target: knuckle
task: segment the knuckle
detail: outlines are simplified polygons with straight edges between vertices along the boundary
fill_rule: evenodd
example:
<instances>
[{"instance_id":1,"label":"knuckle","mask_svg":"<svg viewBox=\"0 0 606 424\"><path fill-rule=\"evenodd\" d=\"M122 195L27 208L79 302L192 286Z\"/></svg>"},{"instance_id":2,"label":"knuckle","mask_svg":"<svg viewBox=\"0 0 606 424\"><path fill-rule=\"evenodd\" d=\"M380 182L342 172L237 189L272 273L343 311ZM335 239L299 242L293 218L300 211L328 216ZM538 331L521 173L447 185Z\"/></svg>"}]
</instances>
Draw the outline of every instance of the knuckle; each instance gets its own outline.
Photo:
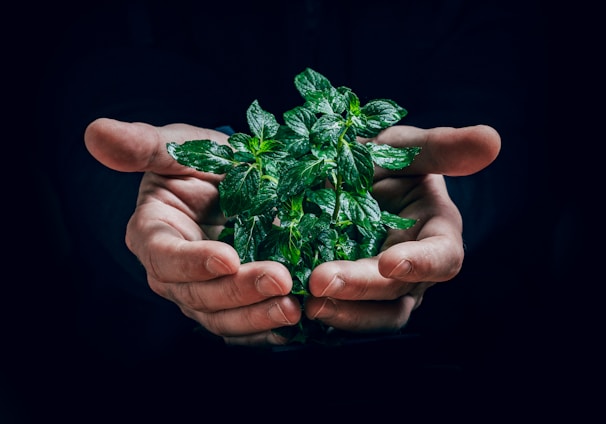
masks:
<instances>
[{"instance_id":1,"label":"knuckle","mask_svg":"<svg viewBox=\"0 0 606 424\"><path fill-rule=\"evenodd\" d=\"M185 305L190 308L197 311L204 312L212 312L212 309L205 298L205 297L200 294L200 290L198 290L198 284L192 283L180 283L175 285L177 292L176 296L181 304Z\"/></svg>"}]
</instances>

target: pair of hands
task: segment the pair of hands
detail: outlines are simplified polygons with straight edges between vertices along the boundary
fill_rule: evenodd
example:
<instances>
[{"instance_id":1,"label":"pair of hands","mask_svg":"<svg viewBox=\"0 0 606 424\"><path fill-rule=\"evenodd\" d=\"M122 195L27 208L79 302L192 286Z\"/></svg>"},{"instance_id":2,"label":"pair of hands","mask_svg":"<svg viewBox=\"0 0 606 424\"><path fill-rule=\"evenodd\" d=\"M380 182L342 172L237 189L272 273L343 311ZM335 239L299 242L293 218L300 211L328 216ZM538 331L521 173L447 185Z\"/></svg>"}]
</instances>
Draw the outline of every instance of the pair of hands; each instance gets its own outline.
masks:
<instances>
[{"instance_id":1,"label":"pair of hands","mask_svg":"<svg viewBox=\"0 0 606 424\"><path fill-rule=\"evenodd\" d=\"M288 270L277 262L263 261L241 264L237 252L228 244L216 240L225 220L219 208L218 184L222 176L200 172L178 164L166 151L166 142L205 139L226 143L228 136L218 131L179 124L156 127L143 123L128 123L100 117L89 125L85 133L85 144L90 153L103 165L120 172L144 172L135 210L127 226L125 240L128 247L145 267L150 288L159 295L175 303L183 313L229 344L269 346L288 342L273 329L296 324L303 314L340 330L371 333L396 331L405 326L413 310L420 305L426 290L436 283L450 280L460 271L464 256L461 215L449 196L443 176L463 176L475 173L492 163L500 149L500 136L493 128L483 125L460 128L440 128L424 129L408 126L394 126L383 131L372 141L397 146L422 146L421 152L410 166L398 172L376 169L373 193L383 209L419 220L416 225L405 231L390 231L380 254L376 257L354 261L336 261L319 264L310 277L309 288L313 296L307 299L304 310L291 293L292 280Z\"/></svg>"}]
</instances>

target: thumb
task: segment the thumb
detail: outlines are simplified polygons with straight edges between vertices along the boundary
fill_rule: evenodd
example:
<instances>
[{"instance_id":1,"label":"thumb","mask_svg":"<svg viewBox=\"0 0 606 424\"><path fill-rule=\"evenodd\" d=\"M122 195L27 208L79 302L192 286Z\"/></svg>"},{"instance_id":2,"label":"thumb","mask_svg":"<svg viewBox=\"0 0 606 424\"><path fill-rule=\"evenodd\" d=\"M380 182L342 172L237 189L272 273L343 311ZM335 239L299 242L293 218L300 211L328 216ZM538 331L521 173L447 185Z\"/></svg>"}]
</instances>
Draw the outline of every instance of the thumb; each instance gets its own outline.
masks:
<instances>
[{"instance_id":1,"label":"thumb","mask_svg":"<svg viewBox=\"0 0 606 424\"><path fill-rule=\"evenodd\" d=\"M219 142L226 142L228 136L218 131L196 127L184 124L172 124L160 127L138 122L131 123L105 118L99 118L89 124L86 129L84 135L85 146L94 158L111 169L124 172L139 172L150 171L160 174L182 175L196 173L193 169L181 165L170 156L166 148L166 143L198 139L210 139Z\"/></svg>"},{"instance_id":2,"label":"thumb","mask_svg":"<svg viewBox=\"0 0 606 424\"><path fill-rule=\"evenodd\" d=\"M421 150L410 166L397 173L414 174L439 174L453 176L459 176L470 175L481 170L494 161L499 153L501 145L500 134L493 128L486 125L478 125L459 128L441 127L426 129L401 125L387 128L376 136L372 141L378 144L388 144L395 147L420 146ZM386 172L381 169L380 173Z\"/></svg>"}]
</instances>

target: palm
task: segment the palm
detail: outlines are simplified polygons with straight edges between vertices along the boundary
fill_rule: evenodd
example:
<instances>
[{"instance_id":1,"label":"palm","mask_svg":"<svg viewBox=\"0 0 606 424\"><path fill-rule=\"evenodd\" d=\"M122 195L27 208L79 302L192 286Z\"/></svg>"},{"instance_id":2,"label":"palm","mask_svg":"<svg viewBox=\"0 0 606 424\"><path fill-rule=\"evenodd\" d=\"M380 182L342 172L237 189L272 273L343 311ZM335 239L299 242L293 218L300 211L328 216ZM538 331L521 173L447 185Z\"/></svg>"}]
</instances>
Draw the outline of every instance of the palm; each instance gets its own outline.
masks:
<instances>
[{"instance_id":1,"label":"palm","mask_svg":"<svg viewBox=\"0 0 606 424\"><path fill-rule=\"evenodd\" d=\"M147 207L151 217L163 220L179 231L187 239L200 239L205 238L216 239L221 230L225 220L219 208L217 182L212 179L206 179L196 176L188 176L177 178L170 176L164 176L147 172L141 182L140 193L138 201L139 207Z\"/></svg>"}]
</instances>

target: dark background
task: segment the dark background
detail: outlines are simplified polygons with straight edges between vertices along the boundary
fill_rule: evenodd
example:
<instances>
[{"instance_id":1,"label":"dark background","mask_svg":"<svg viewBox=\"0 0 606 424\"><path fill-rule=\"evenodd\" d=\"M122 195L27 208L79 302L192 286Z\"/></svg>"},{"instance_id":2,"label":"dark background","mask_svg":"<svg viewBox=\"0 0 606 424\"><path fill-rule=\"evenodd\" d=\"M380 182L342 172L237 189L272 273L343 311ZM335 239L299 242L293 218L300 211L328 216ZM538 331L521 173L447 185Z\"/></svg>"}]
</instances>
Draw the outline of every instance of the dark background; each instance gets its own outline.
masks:
<instances>
[{"instance_id":1,"label":"dark background","mask_svg":"<svg viewBox=\"0 0 606 424\"><path fill-rule=\"evenodd\" d=\"M57 3L13 6L5 17L6 123L5 153L6 157L5 216L8 238L7 274L2 316L5 354L0 400L7 422L28 422L43 416L63 416L68 420L82 417L74 405L112 417L119 406L135 416L149 410L178 414L170 401L161 406L163 395L203 409L214 407L202 401L212 394L242 401L256 398L258 387L268 387L267 368L275 379L280 370L299 368L292 379L302 381L331 367L331 379L342 382L336 395L329 386L275 398L275 403L299 408L298 396L304 404L316 399L324 405L334 401L339 406L360 407L357 398L387 410L405 403L406 396L457 412L483 409L509 414L528 404L539 417L559 407L551 401L562 396L577 400L572 388L579 377L587 376L585 365L575 359L581 350L588 360L594 355L593 340L585 337L596 312L590 299L584 299L580 283L590 280L589 248L583 243L591 222L582 203L586 185L579 178L591 179L595 168L585 169L586 155L579 150L596 142L590 125L596 109L577 99L579 93L595 93L591 84L596 68L589 62L597 36L592 14L576 5L569 11L536 1L539 12L533 43L544 48L528 59L533 66L525 77L538 88L529 117L534 120L537 139L531 150L531 199L523 225L507 226L492 236L483 250L467 260L458 281L490 281L494 290L478 286L478 297L484 299L449 326L426 330L430 338L355 345L348 351L294 351L268 357L264 353L217 349L201 367L189 368L200 351L195 341L189 357L125 367L108 361L80 342L82 323L74 319L80 298L72 293L83 271L74 261L70 235L60 202L47 173L50 146L46 141L55 139L41 113L49 92L46 77L63 58L60 46L68 39L77 43L69 48L87 50L86 39L71 38L73 26L95 24L82 19L96 6L101 17L111 12L112 2L97 6L92 3L65 6ZM259 81L257 72L239 88L246 94L273 87L260 102L269 110L281 110L296 99L283 93L294 93L291 78L298 69L282 64L291 71L280 81ZM416 312L420 318L450 306L448 293L456 296L456 283L443 288L444 295ZM232 93L233 109L229 124L240 126L241 113L252 99ZM350 363L378 354L383 358L373 368L363 367L351 374ZM234 58L222 46L212 53L228 63ZM232 10L245 20L249 4ZM434 105L416 102L418 114ZM224 117L230 105L219 105ZM223 380L216 378L220 370L228 376ZM389 98L389 86L379 94ZM390 377L394 368L399 370L394 381ZM365 389L357 392L361 380ZM253 61L258 52L249 52ZM583 301L587 308L576 308Z\"/></svg>"}]
</instances>

